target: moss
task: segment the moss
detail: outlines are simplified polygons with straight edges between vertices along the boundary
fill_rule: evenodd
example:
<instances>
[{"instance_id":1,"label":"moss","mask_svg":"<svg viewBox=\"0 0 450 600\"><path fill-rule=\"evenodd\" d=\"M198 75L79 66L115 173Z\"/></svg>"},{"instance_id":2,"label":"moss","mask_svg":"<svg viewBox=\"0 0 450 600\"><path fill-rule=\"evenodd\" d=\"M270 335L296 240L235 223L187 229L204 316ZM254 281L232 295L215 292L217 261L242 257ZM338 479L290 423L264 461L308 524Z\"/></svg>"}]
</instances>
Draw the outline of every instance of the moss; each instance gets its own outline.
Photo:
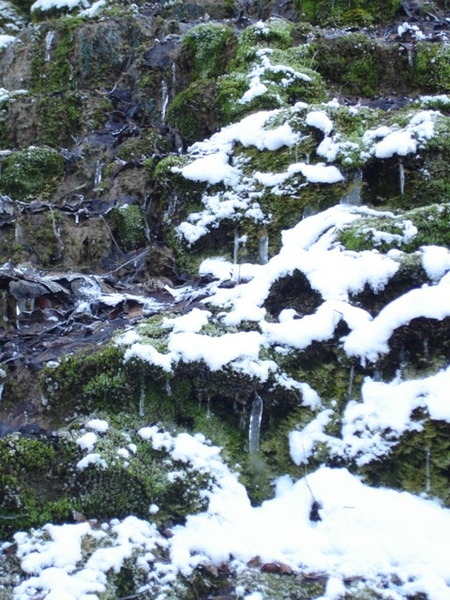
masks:
<instances>
[{"instance_id":1,"label":"moss","mask_svg":"<svg viewBox=\"0 0 450 600\"><path fill-rule=\"evenodd\" d=\"M367 27L373 24L374 20L374 16L369 12L362 8L356 8L343 12L340 16L340 22L341 26L346 27Z\"/></svg>"},{"instance_id":2,"label":"moss","mask_svg":"<svg viewBox=\"0 0 450 600\"><path fill-rule=\"evenodd\" d=\"M41 28L37 30L35 43L36 49L33 54L32 67L32 83L31 90L36 93L43 92L59 92L66 90L75 89L76 85L74 77L74 71L71 59L73 53L74 37L76 29L84 22L80 19L75 17L73 18L64 18L58 21L57 31L53 34L55 38L52 43L52 53L51 60L47 60L47 46L46 35L50 35L50 29L46 27Z\"/></svg>"},{"instance_id":3,"label":"moss","mask_svg":"<svg viewBox=\"0 0 450 600\"><path fill-rule=\"evenodd\" d=\"M450 235L448 225L450 217L450 205L448 204L436 205L415 209L396 216L384 216L362 219L341 229L338 236L340 241L347 249L355 251L371 250L375 248L382 252L386 252L393 248L400 249L406 252L414 252L422 246L431 245L450 247ZM411 226L417 228L417 233L411 237L404 234L411 230Z\"/></svg>"},{"instance_id":4,"label":"moss","mask_svg":"<svg viewBox=\"0 0 450 600\"><path fill-rule=\"evenodd\" d=\"M153 171L154 166L153 154L164 155L172 151L172 146L167 137L163 136L155 129L151 129L143 134L125 141L117 150L117 157L126 161L147 161L145 165L150 173Z\"/></svg>"},{"instance_id":5,"label":"moss","mask_svg":"<svg viewBox=\"0 0 450 600\"><path fill-rule=\"evenodd\" d=\"M63 491L70 478L70 463L77 454L76 448L45 439L32 439L15 434L0 439L0 452L2 467L0 478L0 539L5 539L10 533L19 529L42 524L48 521L58 522L69 517L71 503Z\"/></svg>"},{"instance_id":6,"label":"moss","mask_svg":"<svg viewBox=\"0 0 450 600\"><path fill-rule=\"evenodd\" d=\"M130 403L130 408L137 405L138 399L139 381L135 381L126 377L122 350L111 345L96 352L89 350L63 358L58 368L44 368L40 374L41 385L47 401L46 411L50 417L57 420L77 413L86 414L96 409L107 408L111 413L118 412L122 409L123 404Z\"/></svg>"},{"instance_id":7,"label":"moss","mask_svg":"<svg viewBox=\"0 0 450 600\"><path fill-rule=\"evenodd\" d=\"M447 44L432 44L424 42L418 42L414 56L413 71L413 82L423 90L434 93L445 93L450 91L450 46Z\"/></svg>"},{"instance_id":8,"label":"moss","mask_svg":"<svg viewBox=\"0 0 450 600\"><path fill-rule=\"evenodd\" d=\"M200 80L193 83L186 89L177 95L170 103L167 110L167 120L176 127L186 145L198 140L208 137L215 132L219 124L216 103L216 98L218 90L218 86L216 80Z\"/></svg>"},{"instance_id":9,"label":"moss","mask_svg":"<svg viewBox=\"0 0 450 600\"><path fill-rule=\"evenodd\" d=\"M415 415L415 420L420 421L425 417L421 431L408 432L403 435L388 457L365 467L363 471L369 483L408 491L417 494L426 494L432 497L436 497L443 501L446 506L450 506L450 495L449 476L450 472L449 447L449 424L441 421L431 420L419 410Z\"/></svg>"},{"instance_id":10,"label":"moss","mask_svg":"<svg viewBox=\"0 0 450 600\"><path fill-rule=\"evenodd\" d=\"M228 26L217 23L207 23L198 25L189 30L183 38L183 48L189 53L192 58L193 66L193 75L195 79L209 79L217 77L222 74L226 64L227 56L227 49L233 38L232 30Z\"/></svg>"},{"instance_id":11,"label":"moss","mask_svg":"<svg viewBox=\"0 0 450 600\"><path fill-rule=\"evenodd\" d=\"M324 77L345 87L345 93L352 94L361 94L369 97L374 96L380 85L382 74L382 64L377 44L362 34L351 34L331 40L316 40L311 47L311 52L317 65L318 70Z\"/></svg>"},{"instance_id":12,"label":"moss","mask_svg":"<svg viewBox=\"0 0 450 600\"><path fill-rule=\"evenodd\" d=\"M60 153L48 147L31 147L26 150L17 152L4 160L2 172L0 179L0 190L15 199L20 200L26 200L34 197L49 198L56 187L58 177L62 175L65 161Z\"/></svg>"},{"instance_id":13,"label":"moss","mask_svg":"<svg viewBox=\"0 0 450 600\"><path fill-rule=\"evenodd\" d=\"M111 217L115 234L122 248L126 251L133 250L145 246L147 241L146 236L146 230L143 212L141 207L135 203L131 205L124 205L114 210Z\"/></svg>"},{"instance_id":14,"label":"moss","mask_svg":"<svg viewBox=\"0 0 450 600\"><path fill-rule=\"evenodd\" d=\"M386 22L394 17L401 7L401 0L370 0L366 1L362 0L338 0L331 2L328 0L297 0L301 15L307 20L315 24L329 26L344 25L344 16L350 13L355 13L362 12L366 15L365 20L380 22ZM367 22L361 23L357 25L367 25Z\"/></svg>"},{"instance_id":15,"label":"moss","mask_svg":"<svg viewBox=\"0 0 450 600\"><path fill-rule=\"evenodd\" d=\"M265 22L258 22L246 28L241 34L239 38L235 61L233 63L247 60L249 53L255 53L255 48L268 47L282 49L287 49L291 47L293 39L294 24L289 21L278 18L272 18Z\"/></svg>"},{"instance_id":16,"label":"moss","mask_svg":"<svg viewBox=\"0 0 450 600\"><path fill-rule=\"evenodd\" d=\"M81 98L76 94L72 92L67 92L48 96L40 97L38 101L39 106L38 111L41 116L40 124L41 126L41 132L39 135L39 143L48 145L54 147L70 147L73 143L73 137L78 133L80 126L82 103Z\"/></svg>"},{"instance_id":17,"label":"moss","mask_svg":"<svg viewBox=\"0 0 450 600\"><path fill-rule=\"evenodd\" d=\"M260 76L260 80L266 87L266 91L262 94L254 97L248 102L241 101L250 84L250 74L254 66L262 64L262 54L257 57L251 62L246 63L244 72L236 71L218 78L218 88L216 100L220 125L231 123L260 110L267 110L290 106L296 102L320 102L326 98L325 84L319 74L304 65L302 55L295 48L290 50L276 50L265 55L271 65L276 65L273 70L269 65Z\"/></svg>"}]
</instances>

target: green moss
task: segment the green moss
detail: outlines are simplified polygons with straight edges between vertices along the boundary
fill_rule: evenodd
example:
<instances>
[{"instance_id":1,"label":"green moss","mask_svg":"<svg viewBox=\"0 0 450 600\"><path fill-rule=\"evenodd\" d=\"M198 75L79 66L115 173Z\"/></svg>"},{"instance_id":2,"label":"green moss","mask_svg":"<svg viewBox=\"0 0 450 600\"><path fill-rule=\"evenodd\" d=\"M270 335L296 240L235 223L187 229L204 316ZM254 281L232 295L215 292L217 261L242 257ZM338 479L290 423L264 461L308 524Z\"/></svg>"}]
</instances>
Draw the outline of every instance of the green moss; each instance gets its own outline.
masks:
<instances>
[{"instance_id":1,"label":"green moss","mask_svg":"<svg viewBox=\"0 0 450 600\"><path fill-rule=\"evenodd\" d=\"M450 91L450 46L447 44L432 44L424 42L418 42L414 56L413 71L413 82L423 90L434 93L446 93Z\"/></svg>"},{"instance_id":2,"label":"green moss","mask_svg":"<svg viewBox=\"0 0 450 600\"><path fill-rule=\"evenodd\" d=\"M45 92L60 92L64 90L72 90L76 88L76 83L74 77L74 67L71 61L73 53L75 31L81 25L83 21L76 17L59 19L56 32L54 34L55 38L52 43L53 52L52 50L51 60L47 60L46 35L50 35L50 29L43 27L37 30L35 43L36 47L33 57L31 69L32 69L32 84L31 89L34 93Z\"/></svg>"},{"instance_id":3,"label":"green moss","mask_svg":"<svg viewBox=\"0 0 450 600\"><path fill-rule=\"evenodd\" d=\"M58 94L42 96L38 99L39 108L41 131L39 135L39 142L54 147L70 147L73 143L74 136L79 132L82 110L82 102L80 96L72 92Z\"/></svg>"},{"instance_id":4,"label":"green moss","mask_svg":"<svg viewBox=\"0 0 450 600\"><path fill-rule=\"evenodd\" d=\"M42 524L47 521L57 522L70 516L70 503L62 490L70 478L70 461L74 460L77 453L75 448L44 439L32 439L15 434L0 439L0 458L2 466L0 477L0 539L5 539L10 533L19 529Z\"/></svg>"},{"instance_id":5,"label":"green moss","mask_svg":"<svg viewBox=\"0 0 450 600\"><path fill-rule=\"evenodd\" d=\"M146 236L146 231L144 215L141 207L135 203L131 205L124 205L114 210L111 217L115 234L121 247L126 251L133 250L145 246L147 241Z\"/></svg>"},{"instance_id":6,"label":"green moss","mask_svg":"<svg viewBox=\"0 0 450 600\"><path fill-rule=\"evenodd\" d=\"M401 0L336 0L332 2L329 0L297 0L300 13L306 20L316 24L328 26L344 25L349 13L353 13L354 16L364 14L364 21L349 22L354 25L368 25L372 20L378 22L386 22L394 17L401 7Z\"/></svg>"},{"instance_id":7,"label":"green moss","mask_svg":"<svg viewBox=\"0 0 450 600\"><path fill-rule=\"evenodd\" d=\"M450 506L450 489L448 477L450 466L449 452L450 448L449 424L444 422L430 419L420 411L416 411L415 420L420 421L425 417L421 431L406 432L395 446L389 456L364 468L364 473L369 483L408 491L417 494L426 494L432 497L436 497L443 501L446 506Z\"/></svg>"},{"instance_id":8,"label":"green moss","mask_svg":"<svg viewBox=\"0 0 450 600\"><path fill-rule=\"evenodd\" d=\"M352 94L361 94L369 97L374 96L380 86L382 75L382 62L380 58L380 52L376 43L370 40L365 35L357 33L339 37L331 41L327 39L317 40L311 45L311 50L319 72L326 78L345 87L345 93Z\"/></svg>"},{"instance_id":9,"label":"green moss","mask_svg":"<svg viewBox=\"0 0 450 600\"><path fill-rule=\"evenodd\" d=\"M374 20L374 16L369 12L363 8L357 8L343 12L340 16L340 24L344 27L367 27L373 24Z\"/></svg>"},{"instance_id":10,"label":"green moss","mask_svg":"<svg viewBox=\"0 0 450 600\"><path fill-rule=\"evenodd\" d=\"M57 183L57 178L63 174L64 160L60 153L48 147L31 147L26 150L17 152L5 159L2 165L3 169L0 178L0 191L18 200L26 200L34 197L49 198L54 190Z\"/></svg>"},{"instance_id":11,"label":"green moss","mask_svg":"<svg viewBox=\"0 0 450 600\"><path fill-rule=\"evenodd\" d=\"M450 235L448 224L450 217L450 206L448 203L414 209L397 216L384 216L362 219L343 228L339 233L339 240L347 249L355 251L371 250L375 248L382 252L386 252L393 248L400 249L406 252L413 252L426 245L436 245L450 247ZM411 237L404 234L411 230L411 225L417 229L417 233Z\"/></svg>"},{"instance_id":12,"label":"green moss","mask_svg":"<svg viewBox=\"0 0 450 600\"><path fill-rule=\"evenodd\" d=\"M256 48L268 47L282 49L287 49L292 46L294 26L290 21L278 18L273 18L263 22L259 22L249 26L242 32L239 38L235 62L244 62L249 58L249 53L253 54Z\"/></svg>"},{"instance_id":13,"label":"green moss","mask_svg":"<svg viewBox=\"0 0 450 600\"><path fill-rule=\"evenodd\" d=\"M218 78L218 88L216 100L220 124L228 124L236 121L251 113L258 111L290 106L296 102L322 102L326 97L326 91L324 83L320 75L305 65L302 52L295 48L287 50L275 50L254 56L252 61L246 62L244 71L236 71ZM258 65L260 68L262 64L266 64L264 71L260 76L261 83L266 86L266 90L263 94L253 97L250 101L242 102L242 98L250 85L252 68Z\"/></svg>"},{"instance_id":14,"label":"green moss","mask_svg":"<svg viewBox=\"0 0 450 600\"><path fill-rule=\"evenodd\" d=\"M47 414L58 421L62 418L75 413L86 414L94 410L107 408L112 414L121 410L124 404L136 407L138 402L139 382L126 376L122 350L111 345L96 352L88 351L65 357L57 368L44 368L40 374L41 385L47 401Z\"/></svg>"},{"instance_id":15,"label":"green moss","mask_svg":"<svg viewBox=\"0 0 450 600\"><path fill-rule=\"evenodd\" d=\"M183 47L189 53L192 58L193 64L193 75L195 79L208 79L217 77L222 73L226 65L227 53L227 48L231 44L233 37L232 31L228 26L218 23L208 23L195 26L187 32L183 39Z\"/></svg>"},{"instance_id":16,"label":"green moss","mask_svg":"<svg viewBox=\"0 0 450 600\"><path fill-rule=\"evenodd\" d=\"M218 83L214 80L200 80L193 83L186 89L177 95L169 105L167 111L167 120L176 127L184 142L190 144L198 140L208 137L215 132L219 124L216 103L216 99L218 91Z\"/></svg>"}]
</instances>

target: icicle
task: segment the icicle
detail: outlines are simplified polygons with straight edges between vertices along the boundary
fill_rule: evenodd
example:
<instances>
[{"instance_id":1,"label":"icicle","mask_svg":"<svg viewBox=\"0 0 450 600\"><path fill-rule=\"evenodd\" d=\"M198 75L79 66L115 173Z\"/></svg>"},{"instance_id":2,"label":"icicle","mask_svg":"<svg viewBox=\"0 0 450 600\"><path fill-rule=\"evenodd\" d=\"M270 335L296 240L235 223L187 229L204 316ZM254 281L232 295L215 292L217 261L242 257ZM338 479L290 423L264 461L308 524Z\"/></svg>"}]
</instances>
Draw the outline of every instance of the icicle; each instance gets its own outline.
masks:
<instances>
[{"instance_id":1,"label":"icicle","mask_svg":"<svg viewBox=\"0 0 450 600\"><path fill-rule=\"evenodd\" d=\"M207 399L207 419L208 421L211 417L210 402L210 397L208 394Z\"/></svg>"},{"instance_id":2,"label":"icicle","mask_svg":"<svg viewBox=\"0 0 450 600\"><path fill-rule=\"evenodd\" d=\"M347 195L342 198L340 202L342 204L352 205L356 206L361 204L362 177L362 172L359 168L355 173L352 187Z\"/></svg>"},{"instance_id":3,"label":"icicle","mask_svg":"<svg viewBox=\"0 0 450 600\"><path fill-rule=\"evenodd\" d=\"M172 195L170 198L168 209L168 213L169 217L172 217L175 211L176 204L177 200L177 196L176 195Z\"/></svg>"},{"instance_id":4,"label":"icicle","mask_svg":"<svg viewBox=\"0 0 450 600\"><path fill-rule=\"evenodd\" d=\"M172 396L172 391L171 384L169 379L167 379L166 382L166 392L168 396Z\"/></svg>"},{"instance_id":5,"label":"icicle","mask_svg":"<svg viewBox=\"0 0 450 600\"><path fill-rule=\"evenodd\" d=\"M49 206L50 213L52 220L53 231L56 238L58 242L59 247L61 256L63 256L64 250L64 245L61 236L60 230L57 226L54 214L53 208Z\"/></svg>"},{"instance_id":6,"label":"icicle","mask_svg":"<svg viewBox=\"0 0 450 600\"><path fill-rule=\"evenodd\" d=\"M352 394L354 378L355 371L354 366L353 364L350 369L349 381L347 393L347 398L350 399Z\"/></svg>"},{"instance_id":7,"label":"icicle","mask_svg":"<svg viewBox=\"0 0 450 600\"><path fill-rule=\"evenodd\" d=\"M103 166L100 160L97 160L96 165L94 179L94 188L97 188L100 184L102 180L102 172Z\"/></svg>"},{"instance_id":8,"label":"icicle","mask_svg":"<svg viewBox=\"0 0 450 600\"><path fill-rule=\"evenodd\" d=\"M239 241L239 236L237 230L235 230L234 233L234 241L233 260L233 264L237 265L238 261Z\"/></svg>"},{"instance_id":9,"label":"icicle","mask_svg":"<svg viewBox=\"0 0 450 600\"><path fill-rule=\"evenodd\" d=\"M261 235L259 239L259 247L258 251L259 255L259 264L263 265L268 263L268 252L269 242L266 228L264 228Z\"/></svg>"},{"instance_id":10,"label":"icicle","mask_svg":"<svg viewBox=\"0 0 450 600\"><path fill-rule=\"evenodd\" d=\"M430 448L426 448L426 463L425 467L426 473L426 478L425 491L428 495L431 489L430 468L430 463L431 453Z\"/></svg>"},{"instance_id":11,"label":"icicle","mask_svg":"<svg viewBox=\"0 0 450 600\"><path fill-rule=\"evenodd\" d=\"M141 382L141 386L139 404L139 417L143 417L145 413L145 389L144 382Z\"/></svg>"},{"instance_id":12,"label":"icicle","mask_svg":"<svg viewBox=\"0 0 450 600\"><path fill-rule=\"evenodd\" d=\"M260 396L256 394L252 405L249 424L249 453L257 453L259 449L260 431L261 422L263 409L263 402Z\"/></svg>"},{"instance_id":13,"label":"icicle","mask_svg":"<svg viewBox=\"0 0 450 600\"><path fill-rule=\"evenodd\" d=\"M45 41L45 62L46 62L50 61L51 55L50 53L55 33L55 31L49 31L46 36Z\"/></svg>"},{"instance_id":14,"label":"icicle","mask_svg":"<svg viewBox=\"0 0 450 600\"><path fill-rule=\"evenodd\" d=\"M403 162L400 159L399 164L399 174L400 190L400 194L403 195L404 194L405 178L405 174Z\"/></svg>"},{"instance_id":15,"label":"icicle","mask_svg":"<svg viewBox=\"0 0 450 600\"><path fill-rule=\"evenodd\" d=\"M176 94L176 85L177 81L176 74L176 65L174 61L171 66L172 78L172 86L173 96L177 95Z\"/></svg>"},{"instance_id":16,"label":"icicle","mask_svg":"<svg viewBox=\"0 0 450 600\"><path fill-rule=\"evenodd\" d=\"M235 230L234 235L234 243L233 260L233 264L238 264L239 253L239 249L241 245L244 247L247 241L247 235L245 235L239 236L237 230Z\"/></svg>"},{"instance_id":17,"label":"icicle","mask_svg":"<svg viewBox=\"0 0 450 600\"><path fill-rule=\"evenodd\" d=\"M409 44L404 44L403 47L405 47L407 52L407 58L408 66L412 69L414 65L413 56L413 46Z\"/></svg>"},{"instance_id":18,"label":"icicle","mask_svg":"<svg viewBox=\"0 0 450 600\"><path fill-rule=\"evenodd\" d=\"M163 78L162 83L162 100L161 119L163 123L164 123L166 115L166 112L169 100L168 87L168 86L167 82L165 78Z\"/></svg>"},{"instance_id":19,"label":"icicle","mask_svg":"<svg viewBox=\"0 0 450 600\"><path fill-rule=\"evenodd\" d=\"M17 244L21 244L23 239L22 229L20 223L17 221L16 220L14 233L15 241Z\"/></svg>"}]
</instances>

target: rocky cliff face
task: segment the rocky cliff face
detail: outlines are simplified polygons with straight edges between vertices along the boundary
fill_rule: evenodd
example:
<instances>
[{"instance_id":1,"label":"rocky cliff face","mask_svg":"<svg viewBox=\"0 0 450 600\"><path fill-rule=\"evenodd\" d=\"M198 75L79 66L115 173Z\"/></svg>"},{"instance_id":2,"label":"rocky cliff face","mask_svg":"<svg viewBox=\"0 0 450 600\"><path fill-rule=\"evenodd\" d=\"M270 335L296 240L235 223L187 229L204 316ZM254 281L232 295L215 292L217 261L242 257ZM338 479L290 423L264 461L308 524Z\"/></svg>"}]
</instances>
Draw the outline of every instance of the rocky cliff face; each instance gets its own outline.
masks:
<instances>
[{"instance_id":1,"label":"rocky cliff face","mask_svg":"<svg viewBox=\"0 0 450 600\"><path fill-rule=\"evenodd\" d=\"M0 292L1 296L0 539L16 541L0 546L0 598L63 598L61 589L42 571L61 566L48 549L57 542L56 524L76 528L80 549L72 560L70 598L289 598L386 597L386 589L403 597L434 597L435 588L413 570L376 567L350 571L343 567L256 550L249 557L231 545L218 554L190 545L185 563L179 556L181 528L195 516L213 515L219 497L227 497L231 469L241 474L231 497L248 494L252 506L269 506L275 481L315 481L324 498L311 489L304 508L308 524L328 519L326 478L358 476L363 483L450 503L448 444L450 416L446 394L450 353L449 253L450 151L450 18L447 2L369 1L145 2L0 1ZM99 565L90 585L85 570L103 548L122 553L121 559ZM121 528L136 526L136 532L123 551ZM32 554L47 547L47 563ZM82 578L85 596L75 590Z\"/></svg>"}]
</instances>

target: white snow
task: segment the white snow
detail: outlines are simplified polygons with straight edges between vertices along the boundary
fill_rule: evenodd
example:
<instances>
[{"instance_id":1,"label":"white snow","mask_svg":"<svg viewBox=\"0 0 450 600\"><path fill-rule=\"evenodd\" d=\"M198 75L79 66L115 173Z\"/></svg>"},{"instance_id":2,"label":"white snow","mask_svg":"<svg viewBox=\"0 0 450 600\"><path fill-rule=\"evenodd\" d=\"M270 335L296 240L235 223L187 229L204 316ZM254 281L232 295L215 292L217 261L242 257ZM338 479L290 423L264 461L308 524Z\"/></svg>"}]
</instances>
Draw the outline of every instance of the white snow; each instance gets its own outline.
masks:
<instances>
[{"instance_id":1,"label":"white snow","mask_svg":"<svg viewBox=\"0 0 450 600\"><path fill-rule=\"evenodd\" d=\"M86 450L91 451L97 441L97 435L93 432L88 432L76 440L76 442L80 447L82 450Z\"/></svg>"},{"instance_id":2,"label":"white snow","mask_svg":"<svg viewBox=\"0 0 450 600\"><path fill-rule=\"evenodd\" d=\"M308 113L306 119L306 123L310 126L314 127L322 131L326 136L330 134L333 128L333 123L326 113L323 111L312 111Z\"/></svg>"},{"instance_id":3,"label":"white snow","mask_svg":"<svg viewBox=\"0 0 450 600\"><path fill-rule=\"evenodd\" d=\"M55 8L59 9L63 8L67 8L70 10L74 8L89 8L90 4L88 0L36 0L31 6L30 11L40 10L45 11Z\"/></svg>"},{"instance_id":4,"label":"white snow","mask_svg":"<svg viewBox=\"0 0 450 600\"><path fill-rule=\"evenodd\" d=\"M17 39L15 36L7 35L8 34L3 34L1 35L0 36L0 49L6 47L12 43Z\"/></svg>"},{"instance_id":5,"label":"white snow","mask_svg":"<svg viewBox=\"0 0 450 600\"><path fill-rule=\"evenodd\" d=\"M157 450L168 452L170 457L211 478L211 487L204 492L209 501L207 510L188 517L185 524L172 527L172 538L164 539L152 523L131 516L99 527L86 522L70 525L46 525L42 531L15 534L17 552L23 570L30 576L14 588L14 600L26 600L40 589L52 600L93 600L105 590L106 573L112 570L118 572L126 559L134 558L151 580L170 581L178 572L187 578L198 565L207 564L219 566L225 563L238 573L247 569L247 563L257 555L262 563L279 562L299 574L326 573L327 581L323 599L334 600L344 595L344 580L360 581L395 598L401 598L421 591L431 600L448 600L450 573L448 554L450 547L450 512L434 501L417 497L409 493L370 487L344 469L323 467L297 480L282 475L275 483L275 496L258 507L253 507L236 475L224 464L219 448L210 445L202 435L179 434L174 437L164 431L165 444L161 445L161 432L154 426L140 433ZM87 558L83 558L83 541L89 535L96 544ZM321 520L316 522L309 519L313 499L318 503ZM158 548L167 548L171 563L154 555ZM264 598L263 592L254 589L247 592L247 598ZM144 558L151 557L151 571ZM155 515L158 507L150 506L150 512ZM323 421L329 417L324 411Z\"/></svg>"},{"instance_id":6,"label":"white snow","mask_svg":"<svg viewBox=\"0 0 450 600\"><path fill-rule=\"evenodd\" d=\"M388 304L373 320L363 323L349 334L345 340L344 348L349 356L358 356L375 361L379 355L389 351L389 340L394 330L403 325L408 325L413 318L424 317L441 320L450 315L450 286L442 284L434 286L413 289Z\"/></svg>"},{"instance_id":7,"label":"white snow","mask_svg":"<svg viewBox=\"0 0 450 600\"><path fill-rule=\"evenodd\" d=\"M99 433L104 433L109 429L109 425L105 420L101 419L90 419L85 425L86 428L91 429Z\"/></svg>"},{"instance_id":8,"label":"white snow","mask_svg":"<svg viewBox=\"0 0 450 600\"><path fill-rule=\"evenodd\" d=\"M302 470L319 447L357 467L387 457L406 431L420 431L424 423L411 417L418 408L433 419L450 422L450 366L417 379L399 370L391 382L366 377L354 397L350 385L345 408L323 398L307 383L282 370L270 357L296 352L300 356L312 343L332 340L352 363L372 364L389 351L393 333L418 318L440 321L450 316L450 251L438 245L422 246L415 256L429 278L429 284L401 293L372 314L360 307L354 297L364 291L380 293L397 273L404 257L403 252L347 251L338 241L341 227L368 216L394 215L365 207L340 204L306 218L282 234L282 247L263 264L234 264L217 255L203 260L198 273L215 279L204 286L208 296L193 308L163 320L161 344L154 348L138 330L130 329L115 340L125 351L125 360L142 359L170 375L178 363L202 362L212 371L228 369L298 393L298 405L314 412L307 425L293 427L286 435L291 459L299 467L297 480L282 474L274 483L275 496L254 508L237 476L225 463L219 449L201 435L171 434L158 424L139 428L139 444L151 444L153 451L167 453L167 461L178 461L168 481L186 480L194 470L209 481L202 493L209 506L171 529L174 536L166 540L150 522L131 517L95 528L91 523L45 527L43 531L16 534L17 552L28 579L15 587L14 600L26 600L41 592L47 600L93 600L105 592L108 570L119 571L125 560L134 558L152 579L171 582L179 572L188 578L197 565L229 563L238 573L247 570L247 562L258 555L262 562L279 562L302 574L321 573L328 579L322 600L336 600L344 596L348 579L374 587L381 598L397 600L423 593L431 600L450 600L450 511L434 500L398 491L371 487L345 469L322 467L302 478ZM240 225L243 216L262 227L271 222L258 203L263 193L291 193L294 200L308 184L332 185L345 181L338 165L313 162L321 155L330 163L346 151L381 160L417 153L435 134L436 111L412 111L405 126L382 124L365 132L358 143L339 139L330 116L339 103L332 101L325 110L300 103L291 109L301 115L302 124L322 131L324 137L309 161L296 155L302 136L288 120L289 109L257 112L189 148L187 165L173 170L187 179L224 188L202 196L203 210L189 215L176 232L191 244L229 218ZM302 297L270 314L265 304L275 283L297 271L317 294L317 307L302 311ZM245 159L237 159L233 151L239 145L269 152L283 148L293 159L278 172L245 173ZM109 468L104 458L93 450L110 426L103 419L88 420L75 443L86 453L76 468ZM270 61L270 52L263 51L249 79L249 88L242 103L265 91L264 73L281 68ZM115 454L126 461L139 451L130 437ZM83 537L101 538L102 546L83 559ZM411 221L403 220L399 241L411 240L419 233ZM266 600L263 592L253 589L238 594L247 600ZM321 522L311 522L309 517L314 498L320 505ZM150 518L168 508L151 503L149 507ZM63 0L38 0L33 7L47 7ZM126 296L104 296L101 300L114 305ZM171 562L157 558L157 547L166 549ZM386 233L369 230L376 241L387 241ZM235 244L244 244L247 231L238 231ZM303 74L283 69L285 81ZM424 449L424 493L428 491ZM338 326L344 326L345 336L337 340ZM265 36L264 23L255 27ZM404 23L398 35L410 31ZM186 299L175 289L173 297ZM434 341L423 339L425 356L427 344ZM225 281L236 285L219 287Z\"/></svg>"}]
</instances>

